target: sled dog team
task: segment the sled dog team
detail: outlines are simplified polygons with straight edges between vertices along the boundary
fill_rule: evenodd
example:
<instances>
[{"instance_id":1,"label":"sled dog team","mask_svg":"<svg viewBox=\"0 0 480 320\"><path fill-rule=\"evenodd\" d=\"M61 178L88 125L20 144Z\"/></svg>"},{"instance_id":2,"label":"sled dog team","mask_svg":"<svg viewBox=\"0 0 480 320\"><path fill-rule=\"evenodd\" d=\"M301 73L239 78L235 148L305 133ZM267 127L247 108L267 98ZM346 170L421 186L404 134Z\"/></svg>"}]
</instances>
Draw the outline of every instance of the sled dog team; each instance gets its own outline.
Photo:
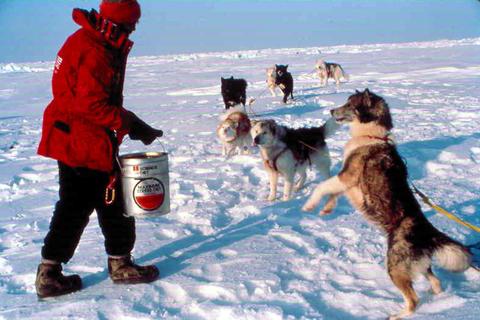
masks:
<instances>
[{"instance_id":1,"label":"sled dog team","mask_svg":"<svg viewBox=\"0 0 480 320\"><path fill-rule=\"evenodd\" d=\"M161 275L156 265L137 265L130 256L136 240L135 218L123 216L121 193L110 203L103 198L104 191L119 188L115 183L120 167L114 162L124 135L148 145L163 134L162 130L153 128L123 106L123 91L127 58L133 43L129 39L141 16L141 9L137 0L101 0L98 11L74 9L71 16L80 28L68 38L58 53L52 79L53 98L45 110L38 154L58 161L59 177L59 197L42 249L35 282L37 295L41 298L55 297L83 289L82 281L79 275L64 275L62 265L72 258L91 214L95 209L104 236L109 276L115 284L136 284L154 282ZM335 208L337 197L344 194L355 208L385 233L388 239L387 272L404 297L405 309L389 318L396 319L413 314L419 300L411 284L417 275L424 275L430 282L434 293L442 292L440 281L431 270L432 258L436 258L441 266L452 271L465 271L472 263L472 255L468 248L450 238L432 226L422 213L420 206L409 188L407 169L389 135L393 125L388 106L384 99L368 90L352 94L344 105L331 111L332 117L321 127L293 129L278 124L272 120L251 121L245 111L233 107L247 104L246 93L247 81L232 78L222 80L222 96L227 112L223 115L217 132L223 144L223 154L229 158L237 152L248 153L251 143L257 145L270 181L269 201L277 198L277 183L280 176L285 180L282 200L288 200L305 184L307 167L314 167L326 180L319 184L303 207L303 211L311 211L326 198L320 214L328 214ZM351 138L345 146L343 167L335 177L330 174L331 161L325 139L331 137L342 123L351 127ZM267 69L267 87L274 96L277 86L283 94L283 103L293 98L294 80L286 64ZM331 77L338 87L341 78L349 80L341 65L318 60L316 70L323 87Z\"/></svg>"},{"instance_id":2,"label":"sled dog team","mask_svg":"<svg viewBox=\"0 0 480 320\"><path fill-rule=\"evenodd\" d=\"M363 214L365 218L384 232L388 243L386 261L387 271L393 283L400 291L404 299L405 307L398 314L392 315L388 319L400 319L414 313L419 301L412 282L421 274L430 282L433 294L442 292L441 282L432 271L432 258L444 269L456 272L463 272L472 266L472 254L469 249L435 228L426 218L409 186L407 167L398 152L391 135L393 124L388 105L383 98L366 89L362 92L357 91L349 97L343 106L331 110L331 118L319 127L293 129L278 124L273 120L250 120L244 109L233 107L238 104L245 105L247 84L244 79L227 79L222 78L222 93L227 111L221 117L217 133L223 145L223 155L228 158L237 153L248 154L251 145L258 146L269 180L270 190L267 200L274 201L277 197L277 184L280 177L284 178L283 200L290 200L293 194L302 188L305 182L307 167L313 167L325 180L316 187L302 208L303 211L312 211L326 198L319 214L324 215L332 212L340 195L345 195L353 207ZM330 171L331 161L325 139L332 136L342 123L350 127L351 138L344 147L343 166L337 175L332 177ZM278 65L267 69L267 86L274 97L276 86L284 93L283 102L286 103L289 95L293 100L293 79L287 69L289 65ZM341 77L349 80L341 65L320 60L315 64L322 85L326 85L328 79L333 78L338 86ZM242 94L235 94L239 89Z\"/></svg>"},{"instance_id":3,"label":"sled dog team","mask_svg":"<svg viewBox=\"0 0 480 320\"><path fill-rule=\"evenodd\" d=\"M266 69L266 78L267 86L270 91L272 96L276 98L276 88L279 88L283 95L282 102L287 103L289 99L294 100L293 94L294 84L292 75L288 70L288 64L286 65L276 65ZM221 92L225 107L226 110L239 104L245 106L247 102L246 96L247 82L243 79L235 79L233 76L229 78L221 78ZM320 58L315 65L315 69L320 80L320 86L326 86L329 79L333 79L338 87L342 78L347 81L349 81L349 76L338 63L334 63L326 62Z\"/></svg>"}]
</instances>

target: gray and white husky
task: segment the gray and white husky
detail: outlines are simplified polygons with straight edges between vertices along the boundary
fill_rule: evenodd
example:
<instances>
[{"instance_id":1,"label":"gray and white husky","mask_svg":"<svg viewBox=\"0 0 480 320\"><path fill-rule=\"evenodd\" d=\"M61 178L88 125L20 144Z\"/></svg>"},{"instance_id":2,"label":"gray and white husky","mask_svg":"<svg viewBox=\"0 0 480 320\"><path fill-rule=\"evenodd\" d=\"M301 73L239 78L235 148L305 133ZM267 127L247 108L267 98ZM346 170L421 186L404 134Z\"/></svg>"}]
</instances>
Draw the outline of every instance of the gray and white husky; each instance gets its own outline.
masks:
<instances>
[{"instance_id":1,"label":"gray and white husky","mask_svg":"<svg viewBox=\"0 0 480 320\"><path fill-rule=\"evenodd\" d=\"M339 126L334 119L330 119L321 127L293 129L278 124L273 120L252 121L252 125L251 134L254 144L259 146L264 165L269 175L270 185L269 201L274 201L276 198L278 177L282 176L285 180L283 196L283 200L291 200L293 191L301 190L306 180L306 168L313 165L324 178L330 177L330 172L331 160L325 139L333 134ZM335 197L333 196L330 203L332 209L335 205ZM299 174L299 180L294 184L295 174Z\"/></svg>"},{"instance_id":2,"label":"gray and white husky","mask_svg":"<svg viewBox=\"0 0 480 320\"><path fill-rule=\"evenodd\" d=\"M334 79L337 86L337 88L340 84L340 79L343 78L347 81L349 80L349 76L344 71L340 64L334 63L325 62L325 61L321 59L316 62L316 69L322 86L326 86L329 78Z\"/></svg>"}]
</instances>

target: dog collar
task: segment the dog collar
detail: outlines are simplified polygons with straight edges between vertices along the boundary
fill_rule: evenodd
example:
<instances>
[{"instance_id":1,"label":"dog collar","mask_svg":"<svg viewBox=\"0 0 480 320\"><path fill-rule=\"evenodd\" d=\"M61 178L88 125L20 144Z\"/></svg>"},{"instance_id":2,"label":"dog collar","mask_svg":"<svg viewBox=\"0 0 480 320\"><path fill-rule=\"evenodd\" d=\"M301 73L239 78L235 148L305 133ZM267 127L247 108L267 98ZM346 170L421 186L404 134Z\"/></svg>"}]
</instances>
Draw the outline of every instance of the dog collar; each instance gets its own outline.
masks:
<instances>
[{"instance_id":1,"label":"dog collar","mask_svg":"<svg viewBox=\"0 0 480 320\"><path fill-rule=\"evenodd\" d=\"M387 135L383 137L381 137L370 135L365 135L360 137L365 137L371 139L375 139L380 140L386 143L390 143L393 144L394 142L390 135Z\"/></svg>"}]
</instances>

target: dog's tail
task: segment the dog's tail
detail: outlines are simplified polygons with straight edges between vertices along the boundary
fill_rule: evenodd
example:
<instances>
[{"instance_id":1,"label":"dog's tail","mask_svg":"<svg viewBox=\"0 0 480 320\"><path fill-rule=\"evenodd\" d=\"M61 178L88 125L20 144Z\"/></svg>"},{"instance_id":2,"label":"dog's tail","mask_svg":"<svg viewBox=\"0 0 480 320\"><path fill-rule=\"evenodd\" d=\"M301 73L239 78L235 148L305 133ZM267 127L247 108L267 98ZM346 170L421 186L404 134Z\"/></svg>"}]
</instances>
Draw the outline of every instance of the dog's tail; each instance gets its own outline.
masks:
<instances>
[{"instance_id":1,"label":"dog's tail","mask_svg":"<svg viewBox=\"0 0 480 320\"><path fill-rule=\"evenodd\" d=\"M334 118L332 117L326 121L322 127L323 127L324 135L325 138L328 138L334 134L340 126L340 124L336 122Z\"/></svg>"},{"instance_id":2,"label":"dog's tail","mask_svg":"<svg viewBox=\"0 0 480 320\"><path fill-rule=\"evenodd\" d=\"M472 254L470 250L466 247L442 233L439 233L439 235L433 238L433 242L436 247L433 253L433 255L436 259L439 265L445 269L455 272L460 272L464 271L469 268L472 264Z\"/></svg>"},{"instance_id":3,"label":"dog's tail","mask_svg":"<svg viewBox=\"0 0 480 320\"><path fill-rule=\"evenodd\" d=\"M347 81L350 81L350 75L346 73L342 67L340 66L341 71L342 69L342 74L343 78Z\"/></svg>"},{"instance_id":4,"label":"dog's tail","mask_svg":"<svg viewBox=\"0 0 480 320\"><path fill-rule=\"evenodd\" d=\"M478 271L480 271L480 242L477 243L472 245L467 246L467 247L469 251L472 255L472 261L471 266L477 270Z\"/></svg>"}]
</instances>

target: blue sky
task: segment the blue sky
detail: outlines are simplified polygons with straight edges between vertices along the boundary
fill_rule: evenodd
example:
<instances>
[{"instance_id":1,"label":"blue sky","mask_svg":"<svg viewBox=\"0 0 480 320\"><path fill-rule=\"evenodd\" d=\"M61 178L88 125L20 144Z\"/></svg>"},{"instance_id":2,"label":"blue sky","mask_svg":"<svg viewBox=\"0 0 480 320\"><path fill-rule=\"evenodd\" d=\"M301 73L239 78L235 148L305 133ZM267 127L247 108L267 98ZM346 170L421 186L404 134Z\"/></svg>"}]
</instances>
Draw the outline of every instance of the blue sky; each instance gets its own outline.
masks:
<instances>
[{"instance_id":1,"label":"blue sky","mask_svg":"<svg viewBox=\"0 0 480 320\"><path fill-rule=\"evenodd\" d=\"M289 0L238 1L230 0L185 1L181 0L142 0L141 4L143 11L141 22L132 38L136 43L132 55L156 55L160 54L271 48L318 46L328 45L417 41L444 39L456 39L480 36L480 1L473 0ZM88 8L98 8L99 0L0 0L0 62L17 62L54 60L56 53L67 36L78 27L71 21L71 10L75 7Z\"/></svg>"}]
</instances>

